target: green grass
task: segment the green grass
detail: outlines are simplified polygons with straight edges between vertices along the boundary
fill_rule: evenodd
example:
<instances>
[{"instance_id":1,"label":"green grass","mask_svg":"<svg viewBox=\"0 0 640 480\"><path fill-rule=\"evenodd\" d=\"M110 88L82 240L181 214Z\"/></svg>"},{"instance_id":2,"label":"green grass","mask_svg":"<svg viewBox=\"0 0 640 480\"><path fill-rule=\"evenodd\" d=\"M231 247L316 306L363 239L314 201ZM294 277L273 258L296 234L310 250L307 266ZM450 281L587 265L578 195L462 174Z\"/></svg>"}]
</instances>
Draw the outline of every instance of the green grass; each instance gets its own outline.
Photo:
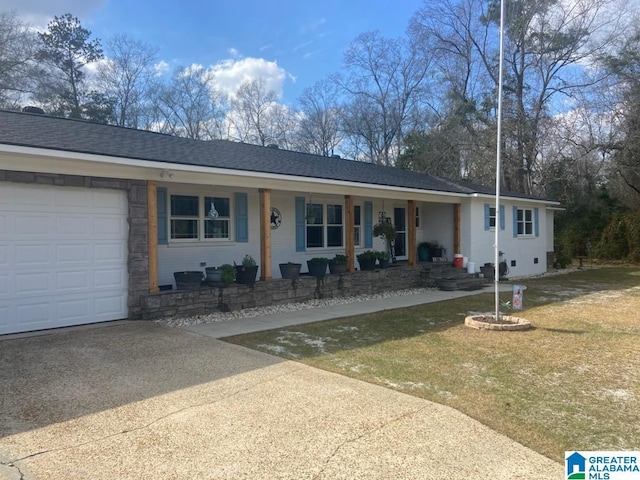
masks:
<instances>
[{"instance_id":1,"label":"green grass","mask_svg":"<svg viewBox=\"0 0 640 480\"><path fill-rule=\"evenodd\" d=\"M527 288L524 295L524 311L512 314L531 320L535 328L526 332L494 332L473 330L464 326L464 317L471 313L493 311L494 295L489 293L421 306L304 325L225 339L231 342L380 385L453 407L554 460L563 462L565 450L640 450L640 269L631 266L596 269L523 281ZM502 301L510 299L508 294L502 294Z\"/></svg>"}]
</instances>

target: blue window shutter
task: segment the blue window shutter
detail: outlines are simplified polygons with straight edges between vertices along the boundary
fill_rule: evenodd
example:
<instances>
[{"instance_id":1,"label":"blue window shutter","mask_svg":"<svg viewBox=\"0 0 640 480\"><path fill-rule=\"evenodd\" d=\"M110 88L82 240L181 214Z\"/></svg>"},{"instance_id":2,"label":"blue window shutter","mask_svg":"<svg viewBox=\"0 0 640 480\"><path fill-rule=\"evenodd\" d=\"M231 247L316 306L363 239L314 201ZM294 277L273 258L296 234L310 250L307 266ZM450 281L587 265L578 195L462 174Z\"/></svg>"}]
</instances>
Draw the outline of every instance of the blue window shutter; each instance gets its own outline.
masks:
<instances>
[{"instance_id":1,"label":"blue window shutter","mask_svg":"<svg viewBox=\"0 0 640 480\"><path fill-rule=\"evenodd\" d=\"M235 216L236 224L236 242L240 243L244 243L248 242L248 202L247 193L235 192L235 206L236 212Z\"/></svg>"},{"instance_id":2,"label":"blue window shutter","mask_svg":"<svg viewBox=\"0 0 640 480\"><path fill-rule=\"evenodd\" d=\"M299 252L304 252L306 249L305 233L306 229L306 204L305 197L295 197L295 229L296 251Z\"/></svg>"},{"instance_id":3,"label":"blue window shutter","mask_svg":"<svg viewBox=\"0 0 640 480\"><path fill-rule=\"evenodd\" d=\"M539 210L536 206L536 208L534 208L534 227L535 237L539 237Z\"/></svg>"},{"instance_id":4,"label":"blue window shutter","mask_svg":"<svg viewBox=\"0 0 640 480\"><path fill-rule=\"evenodd\" d=\"M505 230L506 226L505 213L505 207L506 206L502 205L500 207L500 230Z\"/></svg>"},{"instance_id":5,"label":"blue window shutter","mask_svg":"<svg viewBox=\"0 0 640 480\"><path fill-rule=\"evenodd\" d=\"M373 218L372 201L365 201L364 204L364 217L365 215L364 224L365 229L364 234L364 244L365 248L372 248L373 244L373 232L372 234L373 226Z\"/></svg>"},{"instance_id":6,"label":"blue window shutter","mask_svg":"<svg viewBox=\"0 0 640 480\"><path fill-rule=\"evenodd\" d=\"M488 204L484 204L484 230L486 231L490 230L490 205Z\"/></svg>"},{"instance_id":7,"label":"blue window shutter","mask_svg":"<svg viewBox=\"0 0 640 480\"><path fill-rule=\"evenodd\" d=\"M157 241L160 246L168 243L168 223L167 200L167 189L163 187L157 187Z\"/></svg>"},{"instance_id":8,"label":"blue window shutter","mask_svg":"<svg viewBox=\"0 0 640 480\"><path fill-rule=\"evenodd\" d=\"M518 237L518 227L517 212L518 210L516 206L513 206L513 237L516 238Z\"/></svg>"}]
</instances>

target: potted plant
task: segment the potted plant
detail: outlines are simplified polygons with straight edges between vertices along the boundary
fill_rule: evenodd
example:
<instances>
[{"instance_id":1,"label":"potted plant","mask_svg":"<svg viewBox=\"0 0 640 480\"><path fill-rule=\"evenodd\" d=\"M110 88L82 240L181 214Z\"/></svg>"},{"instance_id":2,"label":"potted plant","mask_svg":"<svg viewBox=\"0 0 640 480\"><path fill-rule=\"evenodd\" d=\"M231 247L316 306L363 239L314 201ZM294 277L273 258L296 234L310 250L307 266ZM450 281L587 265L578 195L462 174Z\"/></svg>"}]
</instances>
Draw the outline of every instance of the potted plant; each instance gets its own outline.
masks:
<instances>
[{"instance_id":1,"label":"potted plant","mask_svg":"<svg viewBox=\"0 0 640 480\"><path fill-rule=\"evenodd\" d=\"M374 226L373 231L373 235L384 239L388 242L391 242L395 240L397 236L396 230L392 223L385 222L379 223Z\"/></svg>"},{"instance_id":2,"label":"potted plant","mask_svg":"<svg viewBox=\"0 0 640 480\"><path fill-rule=\"evenodd\" d=\"M307 261L308 270L310 275L318 277L322 277L326 274L327 268L328 263L329 265L329 259L324 257L314 257Z\"/></svg>"},{"instance_id":3,"label":"potted plant","mask_svg":"<svg viewBox=\"0 0 640 480\"><path fill-rule=\"evenodd\" d=\"M224 264L220 267L221 273L221 281L226 284L230 284L236 282L236 268L232 265L228 264Z\"/></svg>"},{"instance_id":4,"label":"potted plant","mask_svg":"<svg viewBox=\"0 0 640 480\"><path fill-rule=\"evenodd\" d=\"M258 268L256 261L254 260L252 256L247 254L244 257L240 265L234 263L236 271L236 282L242 284L252 286L255 282L257 274Z\"/></svg>"},{"instance_id":5,"label":"potted plant","mask_svg":"<svg viewBox=\"0 0 640 480\"><path fill-rule=\"evenodd\" d=\"M430 251L430 255L432 259L435 258L439 258L443 257L443 251L444 249L442 245L441 245L436 241L432 241L431 244Z\"/></svg>"},{"instance_id":6,"label":"potted plant","mask_svg":"<svg viewBox=\"0 0 640 480\"><path fill-rule=\"evenodd\" d=\"M336 254L333 259L330 260L329 265L329 270L331 274L341 274L346 273L347 270L348 256L340 254Z\"/></svg>"},{"instance_id":7,"label":"potted plant","mask_svg":"<svg viewBox=\"0 0 640 480\"><path fill-rule=\"evenodd\" d=\"M357 255L357 259L360 266L360 270L364 271L367 270L374 270L377 258L376 252L371 250L367 250Z\"/></svg>"},{"instance_id":8,"label":"potted plant","mask_svg":"<svg viewBox=\"0 0 640 480\"><path fill-rule=\"evenodd\" d=\"M206 283L211 284L209 285L220 283L222 282L222 267L205 267L206 279Z\"/></svg>"},{"instance_id":9,"label":"potted plant","mask_svg":"<svg viewBox=\"0 0 640 480\"><path fill-rule=\"evenodd\" d=\"M282 279L295 279L299 277L301 268L301 263L286 262L288 263L283 263L279 264Z\"/></svg>"},{"instance_id":10,"label":"potted plant","mask_svg":"<svg viewBox=\"0 0 640 480\"><path fill-rule=\"evenodd\" d=\"M388 268L389 264L389 253L384 251L377 251L376 254L377 258L380 268Z\"/></svg>"},{"instance_id":11,"label":"potted plant","mask_svg":"<svg viewBox=\"0 0 640 480\"><path fill-rule=\"evenodd\" d=\"M200 287L204 276L202 271L188 271L174 272L174 277L176 284L176 290L191 290L196 289Z\"/></svg>"}]
</instances>

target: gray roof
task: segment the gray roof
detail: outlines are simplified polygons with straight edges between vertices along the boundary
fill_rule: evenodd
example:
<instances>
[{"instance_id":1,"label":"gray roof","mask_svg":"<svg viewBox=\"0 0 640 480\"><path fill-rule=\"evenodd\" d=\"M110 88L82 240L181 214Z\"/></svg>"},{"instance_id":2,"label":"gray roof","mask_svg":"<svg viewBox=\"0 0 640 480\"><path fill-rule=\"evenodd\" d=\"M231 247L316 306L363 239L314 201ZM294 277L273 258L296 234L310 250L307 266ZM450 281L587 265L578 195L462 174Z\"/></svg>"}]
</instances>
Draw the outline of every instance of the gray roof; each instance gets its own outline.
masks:
<instances>
[{"instance_id":1,"label":"gray roof","mask_svg":"<svg viewBox=\"0 0 640 480\"><path fill-rule=\"evenodd\" d=\"M12 145L109 156L158 162L211 167L240 171L246 171L353 182L365 184L412 188L429 191L465 194L479 193L492 194L491 188L396 168L338 158L328 157L223 140L195 140L146 131L36 114L0 110L0 143ZM504 192L505 196L524 198L539 198Z\"/></svg>"}]
</instances>

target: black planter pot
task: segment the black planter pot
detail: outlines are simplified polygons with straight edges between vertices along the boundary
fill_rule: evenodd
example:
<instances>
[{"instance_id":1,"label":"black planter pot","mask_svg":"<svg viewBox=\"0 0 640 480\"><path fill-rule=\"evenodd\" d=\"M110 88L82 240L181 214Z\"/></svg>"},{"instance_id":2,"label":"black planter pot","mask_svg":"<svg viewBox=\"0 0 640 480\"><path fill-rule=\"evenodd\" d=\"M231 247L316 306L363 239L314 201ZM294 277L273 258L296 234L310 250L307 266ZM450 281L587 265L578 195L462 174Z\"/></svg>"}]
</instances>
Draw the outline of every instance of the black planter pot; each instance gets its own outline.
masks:
<instances>
[{"instance_id":1,"label":"black planter pot","mask_svg":"<svg viewBox=\"0 0 640 480\"><path fill-rule=\"evenodd\" d=\"M282 279L295 279L299 277L302 265L299 263L280 263L279 266Z\"/></svg>"},{"instance_id":2,"label":"black planter pot","mask_svg":"<svg viewBox=\"0 0 640 480\"><path fill-rule=\"evenodd\" d=\"M388 268L389 264L389 259L383 260L379 259L378 261L379 265L380 268L384 269Z\"/></svg>"},{"instance_id":3,"label":"black planter pot","mask_svg":"<svg viewBox=\"0 0 640 480\"><path fill-rule=\"evenodd\" d=\"M342 263L330 262L329 265L329 270L331 274L342 274L346 273L347 269L347 265L346 263Z\"/></svg>"},{"instance_id":4,"label":"black planter pot","mask_svg":"<svg viewBox=\"0 0 640 480\"><path fill-rule=\"evenodd\" d=\"M242 284L250 286L254 285L255 283L258 270L258 266L250 266L236 265L236 283Z\"/></svg>"},{"instance_id":5,"label":"black planter pot","mask_svg":"<svg viewBox=\"0 0 640 480\"><path fill-rule=\"evenodd\" d=\"M307 261L308 270L310 275L318 277L322 277L325 276L327 269L327 263L319 263Z\"/></svg>"},{"instance_id":6,"label":"black planter pot","mask_svg":"<svg viewBox=\"0 0 640 480\"><path fill-rule=\"evenodd\" d=\"M421 261L431 261L430 250L429 248L423 248L418 248L418 260Z\"/></svg>"},{"instance_id":7,"label":"black planter pot","mask_svg":"<svg viewBox=\"0 0 640 480\"><path fill-rule=\"evenodd\" d=\"M195 289L200 288L203 278L203 271L184 271L182 272L174 272L174 277L176 284L177 290L191 290Z\"/></svg>"},{"instance_id":8,"label":"black planter pot","mask_svg":"<svg viewBox=\"0 0 640 480\"><path fill-rule=\"evenodd\" d=\"M360 270L365 271L369 270L370 271L375 269L376 259L374 258L375 259L363 260L358 260L360 268Z\"/></svg>"}]
</instances>

